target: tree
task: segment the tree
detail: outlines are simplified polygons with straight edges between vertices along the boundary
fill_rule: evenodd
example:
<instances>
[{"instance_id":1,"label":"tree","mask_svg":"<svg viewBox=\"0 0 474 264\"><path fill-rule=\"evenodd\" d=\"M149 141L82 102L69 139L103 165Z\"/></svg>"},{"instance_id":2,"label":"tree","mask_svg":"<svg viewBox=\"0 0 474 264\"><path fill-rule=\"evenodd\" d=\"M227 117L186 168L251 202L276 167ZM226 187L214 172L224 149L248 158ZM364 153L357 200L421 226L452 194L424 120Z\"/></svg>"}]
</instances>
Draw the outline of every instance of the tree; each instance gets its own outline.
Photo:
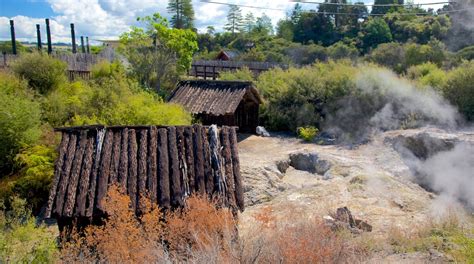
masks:
<instances>
[{"instance_id":1,"label":"tree","mask_svg":"<svg viewBox=\"0 0 474 264\"><path fill-rule=\"evenodd\" d=\"M120 38L123 52L126 56L132 66L132 70L139 79L141 83L147 87L154 86L157 92L161 92L162 85L171 79L177 79L177 75L184 73L191 67L193 53L198 49L196 33L189 29L169 29L167 20L156 13L154 15L138 19L145 22L148 29L146 32L143 28L132 27L130 32L122 34Z\"/></svg>"},{"instance_id":2,"label":"tree","mask_svg":"<svg viewBox=\"0 0 474 264\"><path fill-rule=\"evenodd\" d=\"M373 14L385 14L391 12L395 12L403 9L403 6L396 6L398 5L402 5L404 4L404 0L375 0L374 5L371 12Z\"/></svg>"},{"instance_id":3,"label":"tree","mask_svg":"<svg viewBox=\"0 0 474 264\"><path fill-rule=\"evenodd\" d=\"M256 21L254 16L252 12L248 12L250 13L247 13L243 21L244 29L247 33L251 32L254 28L256 25Z\"/></svg>"},{"instance_id":4,"label":"tree","mask_svg":"<svg viewBox=\"0 0 474 264\"><path fill-rule=\"evenodd\" d=\"M168 7L168 12L172 13L171 24L174 28L181 29L194 29L194 13L193 6L191 0L169 0Z\"/></svg>"},{"instance_id":5,"label":"tree","mask_svg":"<svg viewBox=\"0 0 474 264\"><path fill-rule=\"evenodd\" d=\"M214 35L216 30L215 31L215 27L211 26L207 26L206 30L207 28L207 34L212 35Z\"/></svg>"},{"instance_id":6,"label":"tree","mask_svg":"<svg viewBox=\"0 0 474 264\"><path fill-rule=\"evenodd\" d=\"M227 17L227 22L224 28L225 29L233 34L237 32L241 32L242 30L243 24L243 20L241 12L241 10L238 6L234 5L231 5Z\"/></svg>"},{"instance_id":7,"label":"tree","mask_svg":"<svg viewBox=\"0 0 474 264\"><path fill-rule=\"evenodd\" d=\"M294 24L290 21L292 20L280 20L277 25L277 36L286 40L291 41L293 40L294 34Z\"/></svg>"},{"instance_id":8,"label":"tree","mask_svg":"<svg viewBox=\"0 0 474 264\"><path fill-rule=\"evenodd\" d=\"M273 35L274 32L272 22L270 17L269 17L264 13L261 17L257 18L255 25L255 27L253 31L260 34L261 35Z\"/></svg>"},{"instance_id":9,"label":"tree","mask_svg":"<svg viewBox=\"0 0 474 264\"><path fill-rule=\"evenodd\" d=\"M315 43L320 43L324 45L330 45L336 41L337 37L334 25L328 16L314 12L308 12L302 13L299 19L297 24L295 24L294 37L294 41L306 44L311 41Z\"/></svg>"},{"instance_id":10,"label":"tree","mask_svg":"<svg viewBox=\"0 0 474 264\"><path fill-rule=\"evenodd\" d=\"M389 27L387 23L381 18L377 18L371 19L364 25L362 35L363 49L367 51L368 49L373 48L380 44L392 41L392 35Z\"/></svg>"}]
</instances>

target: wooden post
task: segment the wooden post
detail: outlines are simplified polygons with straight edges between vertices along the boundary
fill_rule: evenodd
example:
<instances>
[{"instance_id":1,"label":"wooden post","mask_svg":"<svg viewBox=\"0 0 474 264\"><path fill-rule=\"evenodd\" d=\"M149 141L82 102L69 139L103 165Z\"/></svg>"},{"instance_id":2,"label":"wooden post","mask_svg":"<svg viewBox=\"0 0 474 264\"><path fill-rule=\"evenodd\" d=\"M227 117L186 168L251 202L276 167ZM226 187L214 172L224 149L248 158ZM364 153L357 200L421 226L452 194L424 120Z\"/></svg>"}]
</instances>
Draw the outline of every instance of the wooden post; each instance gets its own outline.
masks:
<instances>
[{"instance_id":1,"label":"wooden post","mask_svg":"<svg viewBox=\"0 0 474 264\"><path fill-rule=\"evenodd\" d=\"M51 38L50 23L49 19L45 19L46 25L47 41L48 50L48 54L51 54L52 52L52 45Z\"/></svg>"},{"instance_id":2,"label":"wooden post","mask_svg":"<svg viewBox=\"0 0 474 264\"><path fill-rule=\"evenodd\" d=\"M193 143L194 161L194 169L196 190L201 194L205 194L206 192L205 184L204 163L205 162L204 157L203 143L202 132L202 126L198 125L194 125Z\"/></svg>"},{"instance_id":3,"label":"wooden post","mask_svg":"<svg viewBox=\"0 0 474 264\"><path fill-rule=\"evenodd\" d=\"M10 20L11 37L12 45L12 54L16 55L17 54L16 41L14 25L14 21L12 20Z\"/></svg>"},{"instance_id":4,"label":"wooden post","mask_svg":"<svg viewBox=\"0 0 474 264\"><path fill-rule=\"evenodd\" d=\"M147 182L147 160L148 152L147 154L148 146L148 129L140 129L140 138L138 152L138 195L138 199L137 208L139 213L143 213L146 208L146 200L145 202L147 192L146 188Z\"/></svg>"},{"instance_id":5,"label":"wooden post","mask_svg":"<svg viewBox=\"0 0 474 264\"><path fill-rule=\"evenodd\" d=\"M70 26L71 31L72 45L72 53L74 53L74 55L77 51L75 36L75 34L74 23L71 23Z\"/></svg>"},{"instance_id":6,"label":"wooden post","mask_svg":"<svg viewBox=\"0 0 474 264\"><path fill-rule=\"evenodd\" d=\"M82 53L85 53L84 38L84 36L79 37L81 38L81 47Z\"/></svg>"},{"instance_id":7,"label":"wooden post","mask_svg":"<svg viewBox=\"0 0 474 264\"><path fill-rule=\"evenodd\" d=\"M122 190L126 192L128 176L128 128L124 128L121 132L122 133L121 138L121 147L120 162L119 166L118 179L119 185Z\"/></svg>"},{"instance_id":8,"label":"wooden post","mask_svg":"<svg viewBox=\"0 0 474 264\"><path fill-rule=\"evenodd\" d=\"M206 80L207 76L207 68L208 67L204 66L204 80Z\"/></svg>"},{"instance_id":9,"label":"wooden post","mask_svg":"<svg viewBox=\"0 0 474 264\"><path fill-rule=\"evenodd\" d=\"M213 80L217 80L215 79L217 78L215 68L216 70L216 66L214 66L212 67L213 71Z\"/></svg>"},{"instance_id":10,"label":"wooden post","mask_svg":"<svg viewBox=\"0 0 474 264\"><path fill-rule=\"evenodd\" d=\"M41 34L40 29L40 25L38 24L36 24L37 34L37 48L40 52L42 49Z\"/></svg>"},{"instance_id":11,"label":"wooden post","mask_svg":"<svg viewBox=\"0 0 474 264\"><path fill-rule=\"evenodd\" d=\"M137 144L136 131L133 129L129 129L129 145L128 150L129 158L128 156L129 166L128 191L131 202L131 206L134 212L136 210L137 198L137 172L138 174L137 167Z\"/></svg>"},{"instance_id":12,"label":"wooden post","mask_svg":"<svg viewBox=\"0 0 474 264\"><path fill-rule=\"evenodd\" d=\"M108 182L110 174L110 168L112 151L113 141L114 136L112 130L107 130L104 141L101 154L101 159L99 172L97 190L97 195L96 199L97 209L103 210L102 204L105 197L107 193L108 187Z\"/></svg>"},{"instance_id":13,"label":"wooden post","mask_svg":"<svg viewBox=\"0 0 474 264\"><path fill-rule=\"evenodd\" d=\"M70 137L69 143L67 148L66 157L64 164L61 170L61 178L58 187L56 197L56 206L54 209L54 213L58 215L62 213L64 202L67 186L69 179L73 161L75 155L74 155L76 148L77 138L77 134L72 134Z\"/></svg>"},{"instance_id":14,"label":"wooden post","mask_svg":"<svg viewBox=\"0 0 474 264\"><path fill-rule=\"evenodd\" d=\"M86 39L86 43L87 53L90 54L89 38L87 35Z\"/></svg>"},{"instance_id":15,"label":"wooden post","mask_svg":"<svg viewBox=\"0 0 474 264\"><path fill-rule=\"evenodd\" d=\"M78 189L76 207L74 215L77 216L85 216L86 202L87 194L89 185L90 175L92 170L93 162L94 147L95 135L91 135L89 133L82 167Z\"/></svg>"},{"instance_id":16,"label":"wooden post","mask_svg":"<svg viewBox=\"0 0 474 264\"><path fill-rule=\"evenodd\" d=\"M244 211L244 199L242 179L240 172L240 165L238 153L238 146L237 133L235 128L230 128L230 132L229 136L231 148L232 162L233 173L235 189L235 197L238 208L239 207L240 211Z\"/></svg>"},{"instance_id":17,"label":"wooden post","mask_svg":"<svg viewBox=\"0 0 474 264\"><path fill-rule=\"evenodd\" d=\"M148 167L147 170L147 188L152 204L158 202L158 198L157 193L158 189L157 168L157 145L158 143L157 128L154 126L149 129L148 159L147 162Z\"/></svg>"},{"instance_id":18,"label":"wooden post","mask_svg":"<svg viewBox=\"0 0 474 264\"><path fill-rule=\"evenodd\" d=\"M169 164L170 191L171 197L171 207L175 208L183 206L183 195L181 185L179 166L178 149L177 145L176 128L174 127L167 127L168 137L168 142Z\"/></svg>"},{"instance_id":19,"label":"wooden post","mask_svg":"<svg viewBox=\"0 0 474 264\"><path fill-rule=\"evenodd\" d=\"M225 126L221 129L220 137L222 146L221 152L223 161L225 176L224 174L226 185L226 193L228 205L230 206L233 211L237 211L237 208L235 196L234 180L232 164L231 148L231 144L229 138L229 127Z\"/></svg>"},{"instance_id":20,"label":"wooden post","mask_svg":"<svg viewBox=\"0 0 474 264\"><path fill-rule=\"evenodd\" d=\"M167 128L159 128L158 131L158 146L157 150L158 166L158 193L159 203L162 208L169 209L170 207L170 189L169 166L169 160L168 143Z\"/></svg>"},{"instance_id":21,"label":"wooden post","mask_svg":"<svg viewBox=\"0 0 474 264\"><path fill-rule=\"evenodd\" d=\"M195 64L194 68L195 70L195 76L197 79L198 75L198 68Z\"/></svg>"}]
</instances>

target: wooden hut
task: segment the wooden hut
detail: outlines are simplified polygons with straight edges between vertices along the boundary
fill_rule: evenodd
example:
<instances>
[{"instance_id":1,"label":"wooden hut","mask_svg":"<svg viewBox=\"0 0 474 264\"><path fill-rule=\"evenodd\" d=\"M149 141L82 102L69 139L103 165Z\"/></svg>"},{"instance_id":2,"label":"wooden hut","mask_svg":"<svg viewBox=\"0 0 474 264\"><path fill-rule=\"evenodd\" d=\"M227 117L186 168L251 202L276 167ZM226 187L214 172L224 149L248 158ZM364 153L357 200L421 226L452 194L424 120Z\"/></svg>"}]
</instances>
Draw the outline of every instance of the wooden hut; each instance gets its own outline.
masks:
<instances>
[{"instance_id":1,"label":"wooden hut","mask_svg":"<svg viewBox=\"0 0 474 264\"><path fill-rule=\"evenodd\" d=\"M194 80L180 81L169 100L170 102L183 105L185 109L197 117L205 125L216 124L220 126L224 125L229 126L237 126L240 132L255 133L258 122L259 105L263 102L257 90L251 82L235 81Z\"/></svg>"},{"instance_id":2,"label":"wooden hut","mask_svg":"<svg viewBox=\"0 0 474 264\"><path fill-rule=\"evenodd\" d=\"M221 50L216 57L216 60L229 61L233 60L241 54L237 51L231 50Z\"/></svg>"},{"instance_id":3,"label":"wooden hut","mask_svg":"<svg viewBox=\"0 0 474 264\"><path fill-rule=\"evenodd\" d=\"M110 186L117 185L130 196L133 210L139 215L147 199L164 209L183 207L186 197L194 193L199 193L220 201L221 205L231 208L235 212L244 210L243 191L237 147L236 127L223 127L219 129L215 126L207 127L196 125L176 127L138 126L117 126L113 127L95 126L61 128L56 130L62 132L62 140L59 147L59 154L55 166L55 172L46 209L45 218L56 218L61 231L68 230L74 226L81 226L93 223L99 223L104 215L102 202Z\"/></svg>"}]
</instances>

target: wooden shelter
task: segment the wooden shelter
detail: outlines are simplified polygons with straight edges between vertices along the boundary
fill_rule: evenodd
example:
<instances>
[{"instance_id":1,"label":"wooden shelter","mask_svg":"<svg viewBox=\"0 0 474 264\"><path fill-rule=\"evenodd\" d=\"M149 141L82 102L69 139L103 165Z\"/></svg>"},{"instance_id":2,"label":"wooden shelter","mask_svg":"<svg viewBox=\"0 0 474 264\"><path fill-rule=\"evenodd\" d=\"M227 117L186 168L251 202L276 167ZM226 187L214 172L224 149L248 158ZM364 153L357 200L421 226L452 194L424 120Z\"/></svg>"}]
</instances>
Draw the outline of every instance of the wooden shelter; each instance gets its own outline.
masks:
<instances>
[{"instance_id":1,"label":"wooden shelter","mask_svg":"<svg viewBox=\"0 0 474 264\"><path fill-rule=\"evenodd\" d=\"M201 120L204 125L208 125L213 124L239 127L239 132L255 133L258 122L259 105L263 102L257 90L251 82L233 81L189 80L187 81L181 81L170 97L169 102L180 104L187 110Z\"/></svg>"},{"instance_id":2,"label":"wooden shelter","mask_svg":"<svg viewBox=\"0 0 474 264\"><path fill-rule=\"evenodd\" d=\"M231 50L221 50L216 57L216 60L228 61L233 60L241 54L237 51Z\"/></svg>"},{"instance_id":3,"label":"wooden shelter","mask_svg":"<svg viewBox=\"0 0 474 264\"><path fill-rule=\"evenodd\" d=\"M198 193L212 197L235 212L244 210L244 200L237 145L236 127L223 127L219 129L215 126L207 127L196 125L192 126L164 127L150 126L117 126L113 127L93 126L61 128L56 130L62 132L62 139L59 148L59 155L55 165L55 172L45 214L45 218L56 217L61 231L66 227L86 225L100 220L104 215L102 201L111 185L117 185L130 196L133 210L139 215L147 199L164 209L182 207L187 196Z\"/></svg>"}]
</instances>

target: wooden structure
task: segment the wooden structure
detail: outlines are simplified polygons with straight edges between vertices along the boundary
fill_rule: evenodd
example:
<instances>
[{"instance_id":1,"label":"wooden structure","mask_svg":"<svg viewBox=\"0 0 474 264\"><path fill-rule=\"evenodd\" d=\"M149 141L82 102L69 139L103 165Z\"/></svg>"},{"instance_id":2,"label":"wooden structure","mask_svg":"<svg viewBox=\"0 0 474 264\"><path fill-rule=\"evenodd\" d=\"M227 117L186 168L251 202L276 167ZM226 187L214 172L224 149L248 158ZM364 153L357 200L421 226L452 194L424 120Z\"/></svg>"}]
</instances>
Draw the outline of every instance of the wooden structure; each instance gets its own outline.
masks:
<instances>
[{"instance_id":1,"label":"wooden structure","mask_svg":"<svg viewBox=\"0 0 474 264\"><path fill-rule=\"evenodd\" d=\"M239 54L239 52L238 51L228 50L221 50L216 57L216 60L227 61L234 60Z\"/></svg>"},{"instance_id":2,"label":"wooden structure","mask_svg":"<svg viewBox=\"0 0 474 264\"><path fill-rule=\"evenodd\" d=\"M219 76L220 72L231 71L247 68L257 76L263 72L278 67L283 69L287 69L288 65L272 63L268 62L251 62L237 61L215 60L196 60L192 62L191 68L188 72L188 76L193 76L197 78L210 79L216 80Z\"/></svg>"},{"instance_id":3,"label":"wooden structure","mask_svg":"<svg viewBox=\"0 0 474 264\"><path fill-rule=\"evenodd\" d=\"M168 100L172 103L182 104L185 109L195 115L205 125L215 124L220 125L235 126L239 126L239 132L255 133L258 122L259 105L263 102L258 92L251 82L232 81L187 80L189 81L181 81Z\"/></svg>"},{"instance_id":4,"label":"wooden structure","mask_svg":"<svg viewBox=\"0 0 474 264\"><path fill-rule=\"evenodd\" d=\"M55 129L63 134L59 149L59 155L55 165L55 172L45 214L46 218L56 218L61 229L82 223L98 223L104 214L101 200L106 196L108 188L113 185L117 185L130 196L133 210L139 215L147 199L165 209L183 207L186 197L194 193L206 194L220 202L222 206L230 207L234 212L244 210L243 190L238 157L236 127L223 127L219 129L215 126L207 127L196 125L192 126L165 127L151 126L118 126L112 127L96 126L74 127Z\"/></svg>"}]
</instances>

